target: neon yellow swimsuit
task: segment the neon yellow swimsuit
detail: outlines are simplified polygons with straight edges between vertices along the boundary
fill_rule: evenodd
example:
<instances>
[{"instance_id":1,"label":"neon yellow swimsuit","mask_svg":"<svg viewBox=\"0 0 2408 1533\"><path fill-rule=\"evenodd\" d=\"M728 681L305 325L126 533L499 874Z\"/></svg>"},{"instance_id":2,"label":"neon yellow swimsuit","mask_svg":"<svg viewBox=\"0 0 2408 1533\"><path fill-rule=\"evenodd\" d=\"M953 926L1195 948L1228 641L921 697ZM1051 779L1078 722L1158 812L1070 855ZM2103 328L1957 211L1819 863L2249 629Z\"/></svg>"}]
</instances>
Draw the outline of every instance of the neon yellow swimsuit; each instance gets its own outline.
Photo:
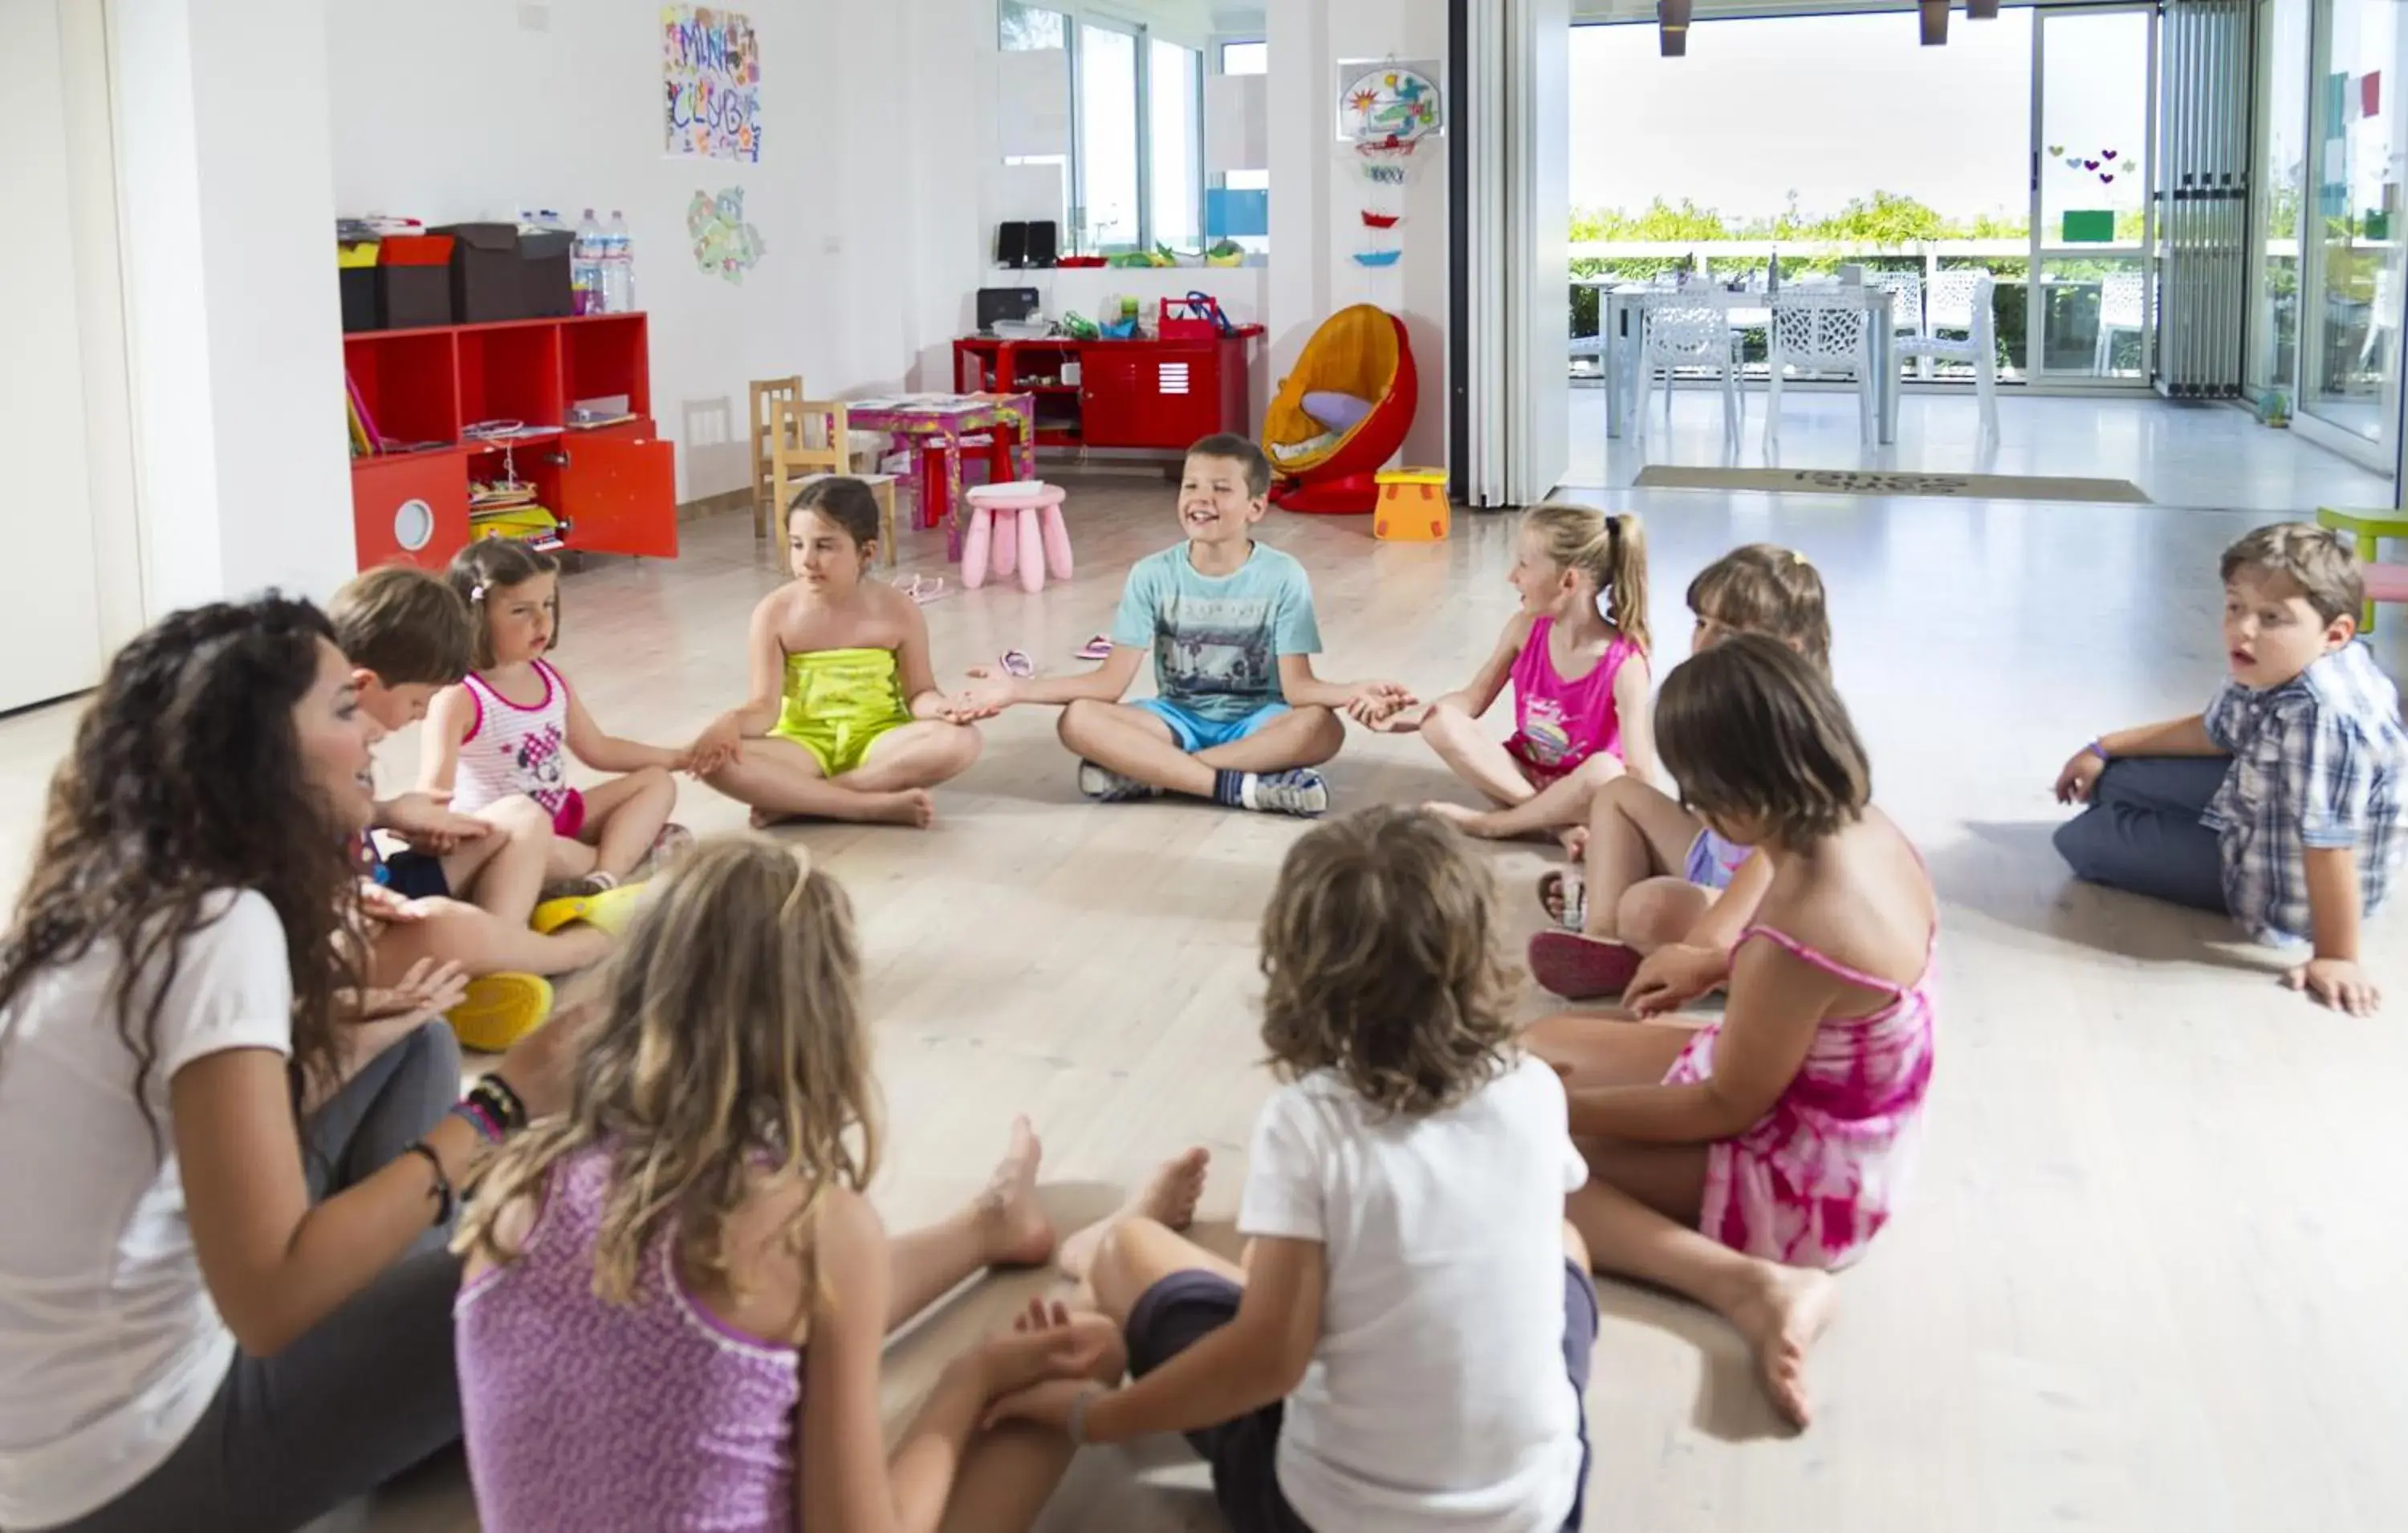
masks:
<instances>
[{"instance_id":1,"label":"neon yellow swimsuit","mask_svg":"<svg viewBox=\"0 0 2408 1533\"><path fill-rule=\"evenodd\" d=\"M833 779L858 767L871 744L883 734L912 721L900 690L895 652L880 649L836 649L787 654L783 709L769 737L789 740L812 752L826 778Z\"/></svg>"}]
</instances>

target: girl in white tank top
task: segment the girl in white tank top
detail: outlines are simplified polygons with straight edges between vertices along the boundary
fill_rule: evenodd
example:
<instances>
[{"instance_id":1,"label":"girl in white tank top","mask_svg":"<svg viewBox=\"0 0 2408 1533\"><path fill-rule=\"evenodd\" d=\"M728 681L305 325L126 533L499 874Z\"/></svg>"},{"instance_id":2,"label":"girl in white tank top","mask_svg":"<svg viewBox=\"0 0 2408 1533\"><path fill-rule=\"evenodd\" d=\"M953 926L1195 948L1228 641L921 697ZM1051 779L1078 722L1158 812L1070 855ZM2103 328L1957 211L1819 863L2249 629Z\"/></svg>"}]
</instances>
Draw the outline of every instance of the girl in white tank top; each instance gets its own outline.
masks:
<instances>
[{"instance_id":1,"label":"girl in white tank top","mask_svg":"<svg viewBox=\"0 0 2408 1533\"><path fill-rule=\"evenodd\" d=\"M421 786L431 793L451 794L454 809L471 814L513 795L530 796L552 815L555 833L545 897L600 892L627 880L655 854L677 852L692 838L668 820L678 791L673 774L688 768L687 754L608 735L595 724L561 671L545 658L559 632L558 565L551 555L510 539L490 538L471 543L453 559L448 576L470 609L476 628L475 668L460 684L444 689L430 702ZM581 789L568 780L569 758L594 771L622 774Z\"/></svg>"}]
</instances>

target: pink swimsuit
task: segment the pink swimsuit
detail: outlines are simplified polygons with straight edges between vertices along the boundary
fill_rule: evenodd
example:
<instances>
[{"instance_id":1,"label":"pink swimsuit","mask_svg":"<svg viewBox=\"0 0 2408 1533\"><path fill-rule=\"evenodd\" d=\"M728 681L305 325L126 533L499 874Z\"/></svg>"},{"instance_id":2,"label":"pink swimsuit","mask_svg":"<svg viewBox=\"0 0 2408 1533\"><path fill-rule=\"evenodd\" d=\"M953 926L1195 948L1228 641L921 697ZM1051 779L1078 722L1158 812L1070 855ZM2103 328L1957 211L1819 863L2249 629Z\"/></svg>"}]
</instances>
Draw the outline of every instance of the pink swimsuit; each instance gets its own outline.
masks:
<instances>
[{"instance_id":1,"label":"pink swimsuit","mask_svg":"<svg viewBox=\"0 0 2408 1533\"><path fill-rule=\"evenodd\" d=\"M1709 1144L1701 1231L1738 1252L1799 1268L1838 1268L1851 1264L1887 1220L1910 1168L1934 1054L1929 951L1922 978L1906 989L1856 971L1771 928L1753 925L1741 938L1770 940L1803 962L1853 984L1893 994L1892 1003L1867 1016L1823 1022L1798 1073L1768 1114L1737 1138ZM1692 1084L1710 1076L1718 1021L1698 1030L1667 1074L1667 1084Z\"/></svg>"},{"instance_id":2,"label":"pink swimsuit","mask_svg":"<svg viewBox=\"0 0 2408 1533\"><path fill-rule=\"evenodd\" d=\"M538 658L532 666L545 683L545 696L531 708L510 702L472 671L464 681L478 710L458 754L452 807L464 814L512 795L524 794L552 814L556 835L574 838L583 824L585 806L581 794L566 782L566 724L569 694L566 680L548 663Z\"/></svg>"},{"instance_id":3,"label":"pink swimsuit","mask_svg":"<svg viewBox=\"0 0 2408 1533\"><path fill-rule=\"evenodd\" d=\"M1595 753L1621 756L1620 722L1612 696L1618 669L1633 655L1641 652L1637 644L1617 633L1598 663L1579 680L1567 681L1558 674L1550 652L1553 618L1539 617L1509 674L1515 693L1516 728L1505 746L1540 787L1568 774Z\"/></svg>"}]
</instances>

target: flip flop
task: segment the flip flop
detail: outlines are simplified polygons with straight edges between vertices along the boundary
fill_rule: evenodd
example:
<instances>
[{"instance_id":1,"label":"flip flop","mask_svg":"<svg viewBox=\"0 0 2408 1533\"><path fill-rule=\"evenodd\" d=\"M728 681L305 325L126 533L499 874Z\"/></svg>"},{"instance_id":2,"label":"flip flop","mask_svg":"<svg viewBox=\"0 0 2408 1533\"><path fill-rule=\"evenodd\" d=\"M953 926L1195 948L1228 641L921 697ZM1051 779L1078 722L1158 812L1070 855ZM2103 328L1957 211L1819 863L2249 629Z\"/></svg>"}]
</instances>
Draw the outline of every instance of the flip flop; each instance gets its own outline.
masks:
<instances>
[{"instance_id":1,"label":"flip flop","mask_svg":"<svg viewBox=\"0 0 2408 1533\"><path fill-rule=\"evenodd\" d=\"M925 605L947 595L947 582L942 576L925 576L915 573L907 576L899 577L894 582L898 590L916 604Z\"/></svg>"},{"instance_id":2,"label":"flip flop","mask_svg":"<svg viewBox=\"0 0 2408 1533\"><path fill-rule=\"evenodd\" d=\"M1568 1000L1587 1000L1617 996L1627 989L1641 964L1641 955L1627 946L1566 931L1541 931L1529 940L1528 960L1532 977L1548 991Z\"/></svg>"},{"instance_id":3,"label":"flip flop","mask_svg":"<svg viewBox=\"0 0 2408 1533\"><path fill-rule=\"evenodd\" d=\"M1025 652L1016 650L1010 650L1001 654L998 663L1005 673L1016 679L1030 679L1037 673L1032 659Z\"/></svg>"},{"instance_id":4,"label":"flip flop","mask_svg":"<svg viewBox=\"0 0 2408 1533\"><path fill-rule=\"evenodd\" d=\"M1578 933L1584 929L1584 881L1578 873L1566 869L1555 869L1543 874L1537 889L1543 911L1552 898L1558 904L1558 912L1553 917L1565 931Z\"/></svg>"},{"instance_id":5,"label":"flip flop","mask_svg":"<svg viewBox=\"0 0 2408 1533\"><path fill-rule=\"evenodd\" d=\"M1110 658L1113 646L1108 634L1098 633L1094 636L1075 652L1075 658L1092 662L1099 662Z\"/></svg>"},{"instance_id":6,"label":"flip flop","mask_svg":"<svg viewBox=\"0 0 2408 1533\"><path fill-rule=\"evenodd\" d=\"M622 936L645 897L646 884L624 883L600 893L552 900L537 905L529 923L538 933L548 934L580 921L614 937Z\"/></svg>"},{"instance_id":7,"label":"flip flop","mask_svg":"<svg viewBox=\"0 0 2408 1533\"><path fill-rule=\"evenodd\" d=\"M470 981L465 998L446 1015L462 1048L484 1053L501 1053L549 1019L554 1001L554 990L547 980L531 974L508 972L481 976Z\"/></svg>"}]
</instances>

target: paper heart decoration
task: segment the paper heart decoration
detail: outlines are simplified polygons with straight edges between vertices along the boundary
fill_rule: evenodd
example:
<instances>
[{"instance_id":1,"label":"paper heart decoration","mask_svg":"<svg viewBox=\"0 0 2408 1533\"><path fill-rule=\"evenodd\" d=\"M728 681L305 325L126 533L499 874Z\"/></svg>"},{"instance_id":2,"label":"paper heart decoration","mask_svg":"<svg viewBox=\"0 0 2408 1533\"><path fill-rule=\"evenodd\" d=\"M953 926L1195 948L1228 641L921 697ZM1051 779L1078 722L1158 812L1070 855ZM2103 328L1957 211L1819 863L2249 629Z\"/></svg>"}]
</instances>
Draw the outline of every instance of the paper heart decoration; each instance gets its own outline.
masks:
<instances>
[{"instance_id":1,"label":"paper heart decoration","mask_svg":"<svg viewBox=\"0 0 2408 1533\"><path fill-rule=\"evenodd\" d=\"M2117 158L2117 151L2112 149L2108 149L2101 151L2101 158L2111 162Z\"/></svg>"},{"instance_id":2,"label":"paper heart decoration","mask_svg":"<svg viewBox=\"0 0 2408 1533\"><path fill-rule=\"evenodd\" d=\"M2102 172L2099 175L2100 181L2103 184L2112 184L2115 178L2113 174Z\"/></svg>"},{"instance_id":3,"label":"paper heart decoration","mask_svg":"<svg viewBox=\"0 0 2408 1533\"><path fill-rule=\"evenodd\" d=\"M2095 159L2085 159L2083 167L2093 172L2099 169L2100 162Z\"/></svg>"},{"instance_id":4,"label":"paper heart decoration","mask_svg":"<svg viewBox=\"0 0 2408 1533\"><path fill-rule=\"evenodd\" d=\"M2078 169L2083 168L2083 162L2081 156L2066 156L2063 162L2068 169Z\"/></svg>"},{"instance_id":5,"label":"paper heart decoration","mask_svg":"<svg viewBox=\"0 0 2408 1533\"><path fill-rule=\"evenodd\" d=\"M2048 153L2053 157L2061 157L2065 154L2064 145L2053 145L2048 147Z\"/></svg>"}]
</instances>

